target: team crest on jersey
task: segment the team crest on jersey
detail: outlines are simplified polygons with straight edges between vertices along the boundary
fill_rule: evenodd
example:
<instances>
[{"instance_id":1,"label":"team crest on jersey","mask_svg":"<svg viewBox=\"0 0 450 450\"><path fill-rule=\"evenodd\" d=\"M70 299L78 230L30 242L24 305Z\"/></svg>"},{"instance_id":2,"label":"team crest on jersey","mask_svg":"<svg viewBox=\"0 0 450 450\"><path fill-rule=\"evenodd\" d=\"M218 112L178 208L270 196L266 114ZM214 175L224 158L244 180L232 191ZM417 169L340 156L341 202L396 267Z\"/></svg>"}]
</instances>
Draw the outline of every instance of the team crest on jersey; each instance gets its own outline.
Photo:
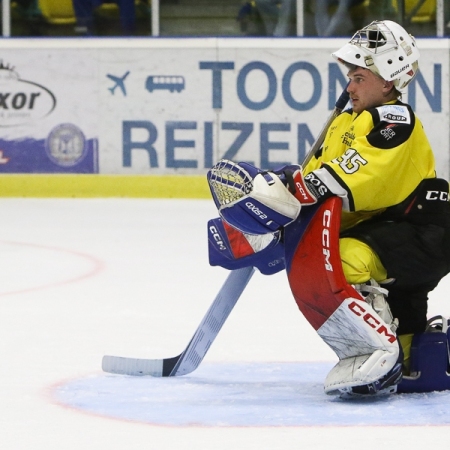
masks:
<instances>
[{"instance_id":1,"label":"team crest on jersey","mask_svg":"<svg viewBox=\"0 0 450 450\"><path fill-rule=\"evenodd\" d=\"M409 124L411 123L411 119L409 111L407 107L400 105L384 105L377 108L380 117L380 121L383 121L391 123L400 123Z\"/></svg>"}]
</instances>

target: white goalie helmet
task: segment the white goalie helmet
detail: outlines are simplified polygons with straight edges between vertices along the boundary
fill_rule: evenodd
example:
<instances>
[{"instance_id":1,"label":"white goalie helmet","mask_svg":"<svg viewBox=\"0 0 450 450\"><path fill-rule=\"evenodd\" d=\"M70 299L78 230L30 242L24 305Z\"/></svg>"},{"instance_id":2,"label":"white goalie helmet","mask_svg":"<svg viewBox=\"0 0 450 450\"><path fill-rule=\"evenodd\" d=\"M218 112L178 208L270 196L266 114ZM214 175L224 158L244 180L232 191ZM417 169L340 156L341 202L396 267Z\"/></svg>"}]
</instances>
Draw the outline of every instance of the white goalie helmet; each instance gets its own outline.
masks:
<instances>
[{"instance_id":1,"label":"white goalie helmet","mask_svg":"<svg viewBox=\"0 0 450 450\"><path fill-rule=\"evenodd\" d=\"M419 69L418 62L420 54L414 38L403 27L392 21L386 20L384 21L374 21L354 34L350 41L340 49L331 55L338 61L350 67L355 66L366 68L388 81L393 81L397 89L404 89L415 76Z\"/></svg>"}]
</instances>

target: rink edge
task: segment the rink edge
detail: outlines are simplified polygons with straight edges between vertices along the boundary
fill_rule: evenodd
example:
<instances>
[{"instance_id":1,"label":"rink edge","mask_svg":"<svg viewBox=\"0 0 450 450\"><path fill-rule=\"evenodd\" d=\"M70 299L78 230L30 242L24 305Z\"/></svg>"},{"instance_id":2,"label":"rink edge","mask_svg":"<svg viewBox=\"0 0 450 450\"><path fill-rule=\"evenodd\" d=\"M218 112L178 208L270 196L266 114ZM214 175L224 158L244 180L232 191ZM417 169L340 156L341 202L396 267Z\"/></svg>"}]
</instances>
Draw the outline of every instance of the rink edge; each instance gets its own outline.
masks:
<instances>
[{"instance_id":1,"label":"rink edge","mask_svg":"<svg viewBox=\"0 0 450 450\"><path fill-rule=\"evenodd\" d=\"M206 176L182 175L112 175L72 174L68 175L22 174L1 174L0 179L0 197L54 197L71 198L114 197L147 198L211 198L207 182Z\"/></svg>"}]
</instances>

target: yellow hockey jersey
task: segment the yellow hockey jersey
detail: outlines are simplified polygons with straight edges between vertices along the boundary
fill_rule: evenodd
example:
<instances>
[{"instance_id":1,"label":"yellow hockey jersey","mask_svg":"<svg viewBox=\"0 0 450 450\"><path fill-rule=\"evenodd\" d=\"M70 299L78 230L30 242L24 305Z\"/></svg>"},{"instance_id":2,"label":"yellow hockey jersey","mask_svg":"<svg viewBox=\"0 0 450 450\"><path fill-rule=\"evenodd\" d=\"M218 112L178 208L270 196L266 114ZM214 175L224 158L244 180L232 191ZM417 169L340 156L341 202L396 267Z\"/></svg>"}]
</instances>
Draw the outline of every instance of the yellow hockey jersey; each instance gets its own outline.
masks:
<instances>
[{"instance_id":1,"label":"yellow hockey jersey","mask_svg":"<svg viewBox=\"0 0 450 450\"><path fill-rule=\"evenodd\" d=\"M435 177L435 161L433 153L420 121L415 115L410 106L399 101L395 101L357 114L350 110L345 111L334 120L328 130L322 147L304 169L304 176L313 171L315 176L332 192L343 198L342 229L348 228L381 212L387 207L398 204L411 194L423 179Z\"/></svg>"}]
</instances>

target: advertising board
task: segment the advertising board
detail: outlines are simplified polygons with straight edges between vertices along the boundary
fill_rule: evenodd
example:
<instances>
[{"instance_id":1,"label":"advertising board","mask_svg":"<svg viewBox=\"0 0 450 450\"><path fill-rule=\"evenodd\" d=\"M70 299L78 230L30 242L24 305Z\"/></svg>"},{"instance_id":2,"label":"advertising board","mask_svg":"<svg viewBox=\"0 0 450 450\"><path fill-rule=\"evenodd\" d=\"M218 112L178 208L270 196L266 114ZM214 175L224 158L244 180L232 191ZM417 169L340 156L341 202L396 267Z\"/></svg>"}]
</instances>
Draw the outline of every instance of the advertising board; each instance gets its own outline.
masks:
<instances>
[{"instance_id":1,"label":"advertising board","mask_svg":"<svg viewBox=\"0 0 450 450\"><path fill-rule=\"evenodd\" d=\"M345 43L345 39L227 39L223 38L147 39L27 40L3 45L0 54L0 172L19 173L182 174L204 174L219 158L247 161L265 169L301 161L315 139L347 80L345 69L334 61L330 54ZM426 39L417 41L421 52L420 73L406 90L403 100L411 104L421 120L435 151L439 175L447 177L449 170L449 71L448 40Z\"/></svg>"}]
</instances>

